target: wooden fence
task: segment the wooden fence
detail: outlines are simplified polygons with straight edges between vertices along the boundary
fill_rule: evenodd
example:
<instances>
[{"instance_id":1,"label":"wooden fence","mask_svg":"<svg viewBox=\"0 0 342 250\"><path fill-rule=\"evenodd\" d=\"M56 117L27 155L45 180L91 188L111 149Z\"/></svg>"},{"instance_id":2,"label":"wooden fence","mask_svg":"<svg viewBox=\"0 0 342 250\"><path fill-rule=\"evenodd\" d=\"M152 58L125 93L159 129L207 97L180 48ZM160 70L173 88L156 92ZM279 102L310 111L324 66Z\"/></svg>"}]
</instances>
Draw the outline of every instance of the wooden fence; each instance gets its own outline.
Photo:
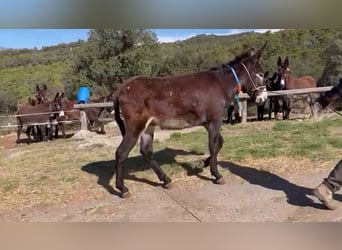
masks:
<instances>
[{"instance_id":1,"label":"wooden fence","mask_svg":"<svg viewBox=\"0 0 342 250\"><path fill-rule=\"evenodd\" d=\"M332 86L329 86L325 87L310 88L302 89L285 90L275 91L268 91L268 95L269 97L276 96L281 96L304 95L318 93L320 93L328 91L332 88ZM97 107L113 107L113 102L107 102L103 103L99 103L79 104L75 104L74 107L76 109L82 109L81 114L81 129L87 129L87 120L86 115L83 109ZM244 93L240 93L239 97L241 102L242 108L242 123L246 123L247 121L247 100L250 99L249 95Z\"/></svg>"},{"instance_id":2,"label":"wooden fence","mask_svg":"<svg viewBox=\"0 0 342 250\"><path fill-rule=\"evenodd\" d=\"M300 89L286 90L274 91L270 91L268 92L268 96L275 96L294 95L300 95L309 94L320 93L325 92L331 90L333 86L327 86L325 87L320 87L312 88Z\"/></svg>"},{"instance_id":3,"label":"wooden fence","mask_svg":"<svg viewBox=\"0 0 342 250\"><path fill-rule=\"evenodd\" d=\"M267 91L268 97L279 96L287 96L315 94L316 93L322 93L331 90L333 86L328 86L324 87L309 88L301 89L286 90L272 91ZM247 101L250 97L246 94L242 92L239 96L239 97L241 101L243 111L242 114L242 123L246 123L247 121ZM318 117L316 113L314 113L314 117Z\"/></svg>"}]
</instances>

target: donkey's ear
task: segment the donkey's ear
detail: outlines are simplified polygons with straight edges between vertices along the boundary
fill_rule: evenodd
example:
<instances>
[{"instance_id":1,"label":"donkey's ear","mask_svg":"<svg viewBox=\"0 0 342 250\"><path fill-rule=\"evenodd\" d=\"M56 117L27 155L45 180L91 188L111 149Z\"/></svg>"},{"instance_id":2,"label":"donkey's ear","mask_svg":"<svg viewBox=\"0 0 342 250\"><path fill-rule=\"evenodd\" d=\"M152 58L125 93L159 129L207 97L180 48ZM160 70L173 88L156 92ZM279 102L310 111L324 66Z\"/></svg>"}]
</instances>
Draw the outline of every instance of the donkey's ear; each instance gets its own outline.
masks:
<instances>
[{"instance_id":1,"label":"donkey's ear","mask_svg":"<svg viewBox=\"0 0 342 250\"><path fill-rule=\"evenodd\" d=\"M287 56L284 62L284 63L287 69L289 66L289 60L288 56Z\"/></svg>"},{"instance_id":2,"label":"donkey's ear","mask_svg":"<svg viewBox=\"0 0 342 250\"><path fill-rule=\"evenodd\" d=\"M268 78L269 76L269 71L266 71L264 74L264 79Z\"/></svg>"},{"instance_id":3,"label":"donkey's ear","mask_svg":"<svg viewBox=\"0 0 342 250\"><path fill-rule=\"evenodd\" d=\"M258 59L260 59L261 56L264 51L267 44L267 40L264 44L255 54Z\"/></svg>"},{"instance_id":4,"label":"donkey's ear","mask_svg":"<svg viewBox=\"0 0 342 250\"><path fill-rule=\"evenodd\" d=\"M45 83L43 86L43 90L47 91L47 87Z\"/></svg>"},{"instance_id":5,"label":"donkey's ear","mask_svg":"<svg viewBox=\"0 0 342 250\"><path fill-rule=\"evenodd\" d=\"M54 98L54 101L58 99L59 97L59 92L57 92Z\"/></svg>"},{"instance_id":6,"label":"donkey's ear","mask_svg":"<svg viewBox=\"0 0 342 250\"><path fill-rule=\"evenodd\" d=\"M37 93L41 90L40 89L39 85L36 85L36 91Z\"/></svg>"},{"instance_id":7,"label":"donkey's ear","mask_svg":"<svg viewBox=\"0 0 342 250\"><path fill-rule=\"evenodd\" d=\"M277 63L278 67L281 65L281 61L282 61L280 56L279 55Z\"/></svg>"},{"instance_id":8,"label":"donkey's ear","mask_svg":"<svg viewBox=\"0 0 342 250\"><path fill-rule=\"evenodd\" d=\"M62 100L65 96L63 91L62 94L60 96L60 100Z\"/></svg>"}]
</instances>

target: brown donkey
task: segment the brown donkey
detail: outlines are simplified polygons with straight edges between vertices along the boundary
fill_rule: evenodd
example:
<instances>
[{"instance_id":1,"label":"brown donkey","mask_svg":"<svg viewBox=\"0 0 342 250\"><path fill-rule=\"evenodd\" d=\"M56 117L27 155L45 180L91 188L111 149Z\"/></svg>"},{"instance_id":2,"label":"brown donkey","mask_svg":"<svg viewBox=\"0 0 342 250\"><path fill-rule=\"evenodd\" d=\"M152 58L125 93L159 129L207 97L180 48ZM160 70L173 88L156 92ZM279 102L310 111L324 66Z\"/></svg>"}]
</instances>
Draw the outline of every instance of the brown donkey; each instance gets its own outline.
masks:
<instances>
[{"instance_id":1,"label":"brown donkey","mask_svg":"<svg viewBox=\"0 0 342 250\"><path fill-rule=\"evenodd\" d=\"M47 88L46 84L43 84L42 87L38 85L36 85L36 96L35 94L36 99L29 97L28 101L28 105L29 104L33 106L37 106L36 105L49 102L48 98L47 97ZM27 128L26 132L28 139L31 135L31 131L32 133L32 135L35 139L39 134L40 136L40 140L43 140L43 136L41 131L40 128L42 126L27 126Z\"/></svg>"},{"instance_id":2,"label":"brown donkey","mask_svg":"<svg viewBox=\"0 0 342 250\"><path fill-rule=\"evenodd\" d=\"M74 106L78 102L69 100L63 100L62 103L64 116L59 119L58 120L58 126L56 129L56 138L58 135L58 128L59 127L61 129L64 139L66 136L65 131L64 122L72 120L80 120L80 109L75 109ZM95 124L99 125L100 129L99 133L101 134L105 134L104 126L104 122L102 122L99 118L103 111L106 109L109 113L113 111L110 109L102 107L94 107L92 108L86 108L85 111L87 115L87 119L90 126L95 126ZM112 94L107 96L103 96L97 99L93 100L89 100L89 103L98 103L107 102L112 96Z\"/></svg>"},{"instance_id":3,"label":"brown donkey","mask_svg":"<svg viewBox=\"0 0 342 250\"><path fill-rule=\"evenodd\" d=\"M238 56L232 61L204 71L180 75L161 77L133 77L125 81L114 95L114 104L115 118L123 135L123 139L116 151L115 171L116 175L116 186L121 192L121 198L129 197L129 189L124 185L123 168L129 153L140 137L140 151L144 158L151 166L166 189L170 186L171 180L164 172L153 158L153 143L154 127L158 126L163 129L179 129L196 126L204 126L208 132L210 157L206 158L205 165L210 167L211 174L215 177L214 183L223 184L224 180L217 167L217 155L223 145L223 138L220 133L220 129L223 113L227 103L231 103L236 94L241 90L255 98L255 93L263 83L262 71L259 60L266 44L254 54L249 51ZM237 84L234 74L238 76L241 84Z\"/></svg>"},{"instance_id":4,"label":"brown donkey","mask_svg":"<svg viewBox=\"0 0 342 250\"><path fill-rule=\"evenodd\" d=\"M289 68L289 59L290 58L286 57L283 63L280 56L279 55L278 62L278 71L280 78L280 85L284 87L284 89L289 90L294 89L311 88L315 88L317 87L317 83L313 77L309 76L305 76L297 78L294 78L291 74L291 72ZM292 98L289 96L285 96L284 99L285 110L284 119L288 119L291 110L292 102ZM313 104L311 96L309 96L310 101L309 102L311 113L313 112Z\"/></svg>"},{"instance_id":5,"label":"brown donkey","mask_svg":"<svg viewBox=\"0 0 342 250\"><path fill-rule=\"evenodd\" d=\"M43 140L45 141L47 140L46 135L46 125L48 124L52 125L51 122L54 115L62 111L62 104L61 100L63 97L63 92L60 96L58 92L53 101L38 104L34 106L28 104L20 107L17 113L17 122L18 126L17 133L17 143L20 143L20 135L22 131L22 127L25 125L29 127L30 126L36 125L40 126L42 134ZM52 129L49 129L49 137L51 137ZM29 142L31 139L29 135Z\"/></svg>"}]
</instances>

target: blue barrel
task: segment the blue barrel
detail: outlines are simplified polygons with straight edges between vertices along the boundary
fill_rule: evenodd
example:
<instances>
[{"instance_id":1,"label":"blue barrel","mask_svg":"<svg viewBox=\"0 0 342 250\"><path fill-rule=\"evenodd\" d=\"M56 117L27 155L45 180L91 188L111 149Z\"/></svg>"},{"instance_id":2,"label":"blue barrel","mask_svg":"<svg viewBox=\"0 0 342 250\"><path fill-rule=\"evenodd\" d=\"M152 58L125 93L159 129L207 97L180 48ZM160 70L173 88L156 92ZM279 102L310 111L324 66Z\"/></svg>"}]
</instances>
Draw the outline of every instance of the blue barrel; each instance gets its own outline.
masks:
<instances>
[{"instance_id":1,"label":"blue barrel","mask_svg":"<svg viewBox=\"0 0 342 250\"><path fill-rule=\"evenodd\" d=\"M90 91L88 87L80 87L80 88L77 95L77 100L79 104L82 103L87 103L89 101Z\"/></svg>"}]
</instances>

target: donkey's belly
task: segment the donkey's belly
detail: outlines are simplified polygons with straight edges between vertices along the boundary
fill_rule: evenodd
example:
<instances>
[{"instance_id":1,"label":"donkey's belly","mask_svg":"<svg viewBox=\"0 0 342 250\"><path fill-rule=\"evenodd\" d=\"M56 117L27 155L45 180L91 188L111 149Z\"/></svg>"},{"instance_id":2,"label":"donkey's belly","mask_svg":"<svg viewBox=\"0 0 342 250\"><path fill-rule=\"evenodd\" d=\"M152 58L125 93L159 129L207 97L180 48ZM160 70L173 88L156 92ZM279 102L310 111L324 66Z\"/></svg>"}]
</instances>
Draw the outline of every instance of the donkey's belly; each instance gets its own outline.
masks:
<instances>
[{"instance_id":1,"label":"donkey's belly","mask_svg":"<svg viewBox=\"0 0 342 250\"><path fill-rule=\"evenodd\" d=\"M160 127L160 128L165 129L173 130L186 128L200 125L202 124L198 121L189 121L182 119L168 119L167 120L159 121L157 120L153 120L153 124L154 123Z\"/></svg>"},{"instance_id":2,"label":"donkey's belly","mask_svg":"<svg viewBox=\"0 0 342 250\"><path fill-rule=\"evenodd\" d=\"M24 116L20 118L22 124L29 125L35 125L40 124L49 123L50 119L49 120L49 116L44 117L40 116Z\"/></svg>"}]
</instances>

